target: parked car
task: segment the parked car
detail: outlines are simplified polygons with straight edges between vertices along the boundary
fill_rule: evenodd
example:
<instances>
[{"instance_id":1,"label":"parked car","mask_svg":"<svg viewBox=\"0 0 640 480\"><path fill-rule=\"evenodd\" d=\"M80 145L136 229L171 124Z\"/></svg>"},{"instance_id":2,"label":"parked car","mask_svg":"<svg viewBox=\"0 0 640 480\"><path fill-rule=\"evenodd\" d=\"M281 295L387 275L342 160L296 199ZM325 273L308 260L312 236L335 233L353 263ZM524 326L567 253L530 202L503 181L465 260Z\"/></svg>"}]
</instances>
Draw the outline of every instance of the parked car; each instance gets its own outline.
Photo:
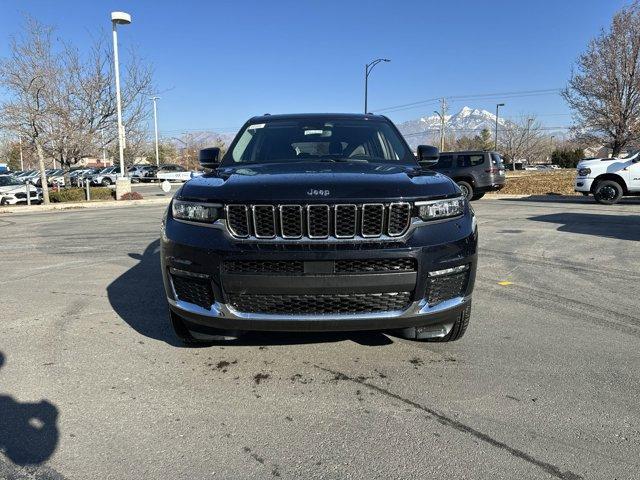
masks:
<instances>
[{"instance_id":1,"label":"parked car","mask_svg":"<svg viewBox=\"0 0 640 480\"><path fill-rule=\"evenodd\" d=\"M171 164L161 165L160 169L156 172L156 176L158 180L179 181L186 181L190 179L194 176L192 171L188 170L180 165Z\"/></svg>"},{"instance_id":2,"label":"parked car","mask_svg":"<svg viewBox=\"0 0 640 480\"><path fill-rule=\"evenodd\" d=\"M65 179L64 177L65 173L63 169L47 169L45 171L46 179L48 186L58 186L63 187L65 184ZM33 182L37 187L42 187L42 182L38 171L38 173Z\"/></svg>"},{"instance_id":3,"label":"parked car","mask_svg":"<svg viewBox=\"0 0 640 480\"><path fill-rule=\"evenodd\" d=\"M127 170L132 181L145 182L152 181L155 177L158 167L154 165L134 165Z\"/></svg>"},{"instance_id":4,"label":"parked car","mask_svg":"<svg viewBox=\"0 0 640 480\"><path fill-rule=\"evenodd\" d=\"M74 176L70 180L71 184L76 186L81 187L85 186L87 179L103 170L103 168L84 168L86 169L81 169L77 171Z\"/></svg>"},{"instance_id":5,"label":"parked car","mask_svg":"<svg viewBox=\"0 0 640 480\"><path fill-rule=\"evenodd\" d=\"M13 176L4 174L6 175L0 175L0 205L14 205L20 203L27 203L27 187L29 190L29 195L32 203L40 203L42 199L42 190L30 185L28 186Z\"/></svg>"},{"instance_id":6,"label":"parked car","mask_svg":"<svg viewBox=\"0 0 640 480\"><path fill-rule=\"evenodd\" d=\"M591 194L598 203L610 205L616 203L624 196L640 195L640 151L626 158L606 158L586 159L579 162L577 166L577 174L575 182L575 191L587 196Z\"/></svg>"},{"instance_id":7,"label":"parked car","mask_svg":"<svg viewBox=\"0 0 640 480\"><path fill-rule=\"evenodd\" d=\"M92 174L89 178L92 185L100 185L106 187L116 183L116 179L120 174L120 166L110 166L112 167L107 167L94 174Z\"/></svg>"},{"instance_id":8,"label":"parked car","mask_svg":"<svg viewBox=\"0 0 640 480\"><path fill-rule=\"evenodd\" d=\"M345 114L300 115L269 115L251 118L238 133L221 162L218 147L200 151L200 164L209 172L186 182L174 197L164 216L161 238L162 273L174 331L186 342L218 340L236 337L245 330L313 331L391 330L409 339L451 341L462 338L469 321L477 258L477 228L474 213L455 182L429 169L438 159L437 147L418 146L418 161L394 124L385 116Z\"/></svg>"},{"instance_id":9,"label":"parked car","mask_svg":"<svg viewBox=\"0 0 640 480\"><path fill-rule=\"evenodd\" d=\"M502 189L505 183L505 170L502 159L497 152L487 151L462 151L458 152L442 152L436 165L430 169L444 174L452 178L458 185L468 200L475 200L482 198L487 191L496 191Z\"/></svg>"},{"instance_id":10,"label":"parked car","mask_svg":"<svg viewBox=\"0 0 640 480\"><path fill-rule=\"evenodd\" d=\"M24 183L28 182L32 184L35 184L36 180L40 178L40 174L39 170L30 170L16 178L20 181Z\"/></svg>"}]
</instances>

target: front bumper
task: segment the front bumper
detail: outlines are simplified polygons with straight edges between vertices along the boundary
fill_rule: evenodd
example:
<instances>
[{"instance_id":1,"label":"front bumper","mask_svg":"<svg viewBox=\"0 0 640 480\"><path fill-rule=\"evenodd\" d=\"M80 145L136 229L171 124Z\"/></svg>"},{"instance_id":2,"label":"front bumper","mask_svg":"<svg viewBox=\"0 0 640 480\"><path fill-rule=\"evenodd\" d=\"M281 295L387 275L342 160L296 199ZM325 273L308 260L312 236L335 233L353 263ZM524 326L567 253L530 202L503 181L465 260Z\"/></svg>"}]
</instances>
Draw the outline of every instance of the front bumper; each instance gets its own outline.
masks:
<instances>
[{"instance_id":1,"label":"front bumper","mask_svg":"<svg viewBox=\"0 0 640 480\"><path fill-rule=\"evenodd\" d=\"M593 185L595 178L583 177L579 176L575 178L574 187L575 192L583 192L590 193Z\"/></svg>"},{"instance_id":2,"label":"front bumper","mask_svg":"<svg viewBox=\"0 0 640 480\"><path fill-rule=\"evenodd\" d=\"M236 330L312 331L382 330L431 325L445 335L471 299L477 262L477 230L471 220L472 212L468 209L461 218L430 223L414 228L404 238L391 241L326 242L322 241L300 242L287 241L266 243L234 240L223 228L204 227L175 221L168 214L161 239L161 262L165 291L170 308L184 320L190 330L205 333L208 327ZM242 295L299 295L310 294L341 295L387 292L410 290L410 302L399 309L366 313L267 313L240 311L234 307L230 297ZM403 259L414 259L416 267L413 273L388 273L341 275L329 272L333 262L348 260ZM468 275L463 289L454 296L430 305L427 297L428 273L466 265ZM296 275L284 273L265 275L260 280L258 275L230 275L223 270L224 261L303 262L306 272ZM173 281L174 275L193 276L211 282L214 301L209 307L188 302L177 296Z\"/></svg>"}]
</instances>

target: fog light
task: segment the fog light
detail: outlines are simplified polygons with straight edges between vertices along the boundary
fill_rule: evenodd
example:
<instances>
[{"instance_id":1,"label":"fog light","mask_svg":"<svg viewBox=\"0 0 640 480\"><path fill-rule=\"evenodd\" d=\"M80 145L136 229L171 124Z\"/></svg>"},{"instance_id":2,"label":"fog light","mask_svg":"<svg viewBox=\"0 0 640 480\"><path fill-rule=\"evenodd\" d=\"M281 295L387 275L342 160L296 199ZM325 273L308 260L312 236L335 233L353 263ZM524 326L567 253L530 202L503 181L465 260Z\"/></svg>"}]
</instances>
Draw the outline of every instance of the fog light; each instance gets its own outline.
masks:
<instances>
[{"instance_id":1,"label":"fog light","mask_svg":"<svg viewBox=\"0 0 640 480\"><path fill-rule=\"evenodd\" d=\"M469 269L469 264L459 266L445 269L436 271L432 271L428 273L428 277L437 277L447 275L457 274L458 273L463 272Z\"/></svg>"}]
</instances>

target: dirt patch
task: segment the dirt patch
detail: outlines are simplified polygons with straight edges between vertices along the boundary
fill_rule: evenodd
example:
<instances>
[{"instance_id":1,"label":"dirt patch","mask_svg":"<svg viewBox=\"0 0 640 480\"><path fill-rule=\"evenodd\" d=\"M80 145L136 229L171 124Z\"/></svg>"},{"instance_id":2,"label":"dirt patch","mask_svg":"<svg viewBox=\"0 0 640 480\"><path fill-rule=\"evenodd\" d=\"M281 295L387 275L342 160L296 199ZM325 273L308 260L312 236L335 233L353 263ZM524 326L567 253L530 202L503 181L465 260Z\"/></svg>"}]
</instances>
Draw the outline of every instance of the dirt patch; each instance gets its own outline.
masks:
<instances>
[{"instance_id":1,"label":"dirt patch","mask_svg":"<svg viewBox=\"0 0 640 480\"><path fill-rule=\"evenodd\" d=\"M537 195L574 195L578 194L574 190L575 170L560 170L562 171L544 172L528 172L520 174L517 172L514 176L508 175L505 186L498 194Z\"/></svg>"}]
</instances>

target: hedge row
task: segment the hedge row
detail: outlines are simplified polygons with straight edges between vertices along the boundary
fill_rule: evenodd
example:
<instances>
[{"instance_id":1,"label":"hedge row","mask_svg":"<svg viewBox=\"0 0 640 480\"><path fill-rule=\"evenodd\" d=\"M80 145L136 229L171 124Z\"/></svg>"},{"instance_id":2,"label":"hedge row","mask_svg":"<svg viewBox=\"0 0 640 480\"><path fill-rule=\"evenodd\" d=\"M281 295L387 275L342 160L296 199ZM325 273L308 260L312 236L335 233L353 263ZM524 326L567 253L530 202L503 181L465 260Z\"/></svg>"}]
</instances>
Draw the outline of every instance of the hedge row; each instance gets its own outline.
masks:
<instances>
[{"instance_id":1,"label":"hedge row","mask_svg":"<svg viewBox=\"0 0 640 480\"><path fill-rule=\"evenodd\" d=\"M82 188L66 188L59 191L50 190L49 193L50 200L52 203L71 202L81 202L86 200L86 190ZM91 200L109 200L114 199L114 193L111 189L102 187L96 187L94 188L90 188L90 196Z\"/></svg>"}]
</instances>

